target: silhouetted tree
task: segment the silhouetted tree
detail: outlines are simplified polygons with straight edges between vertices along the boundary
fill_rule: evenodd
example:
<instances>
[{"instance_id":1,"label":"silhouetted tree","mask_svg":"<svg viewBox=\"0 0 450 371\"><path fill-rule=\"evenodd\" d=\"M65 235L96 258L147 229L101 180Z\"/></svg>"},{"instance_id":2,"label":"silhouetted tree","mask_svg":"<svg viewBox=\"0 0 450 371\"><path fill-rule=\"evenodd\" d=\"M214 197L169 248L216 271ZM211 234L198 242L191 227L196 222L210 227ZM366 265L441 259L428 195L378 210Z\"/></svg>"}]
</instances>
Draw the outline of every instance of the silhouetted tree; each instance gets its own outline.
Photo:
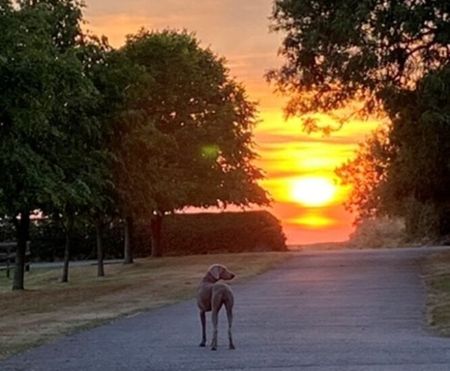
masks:
<instances>
[{"instance_id":1,"label":"silhouetted tree","mask_svg":"<svg viewBox=\"0 0 450 371\"><path fill-rule=\"evenodd\" d=\"M286 62L282 67L269 73L268 78L276 83L280 90L289 94L291 98L286 108L287 114L296 115L345 107L354 100L360 100L365 102L366 111L373 112L395 95L397 89L414 89L416 83L430 71L435 70L448 63L450 48L450 27L449 20L450 6L447 0L428 1L386 0L340 0L336 1L318 0L274 0L273 29L284 34L284 39L280 51Z\"/></svg>"},{"instance_id":2,"label":"silhouetted tree","mask_svg":"<svg viewBox=\"0 0 450 371\"><path fill-rule=\"evenodd\" d=\"M96 101L96 90L87 76L84 62L81 54L83 50L81 27L81 7L77 1L67 0L54 1L42 0L29 2L0 2L0 23L2 31L0 35L0 100L2 104L0 110L0 167L4 175L0 180L0 202L2 210L11 218L16 226L18 244L13 289L24 289L24 257L29 228L29 214L38 209L66 217L66 211L91 202L94 196L92 185L101 179L98 175L97 160L101 157L92 145L99 132L97 123L89 114Z\"/></svg>"},{"instance_id":3,"label":"silhouetted tree","mask_svg":"<svg viewBox=\"0 0 450 371\"><path fill-rule=\"evenodd\" d=\"M252 130L256 122L256 105L247 98L244 88L230 77L223 59L216 56L208 49L201 48L195 37L189 33L172 31L154 32L143 31L129 37L123 51L130 60L144 68L149 77L148 92L139 96L137 106L146 118L145 126L150 132L155 130L173 141L161 146L161 141L157 140L153 153L144 157L148 161L156 161L155 167L149 162L156 176L147 180L151 188L148 197L154 201L152 213L152 256L160 256L160 237L163 214L190 206L202 207L234 205L264 204L268 202L266 192L256 183L263 175L252 163L256 156L253 149Z\"/></svg>"}]
</instances>

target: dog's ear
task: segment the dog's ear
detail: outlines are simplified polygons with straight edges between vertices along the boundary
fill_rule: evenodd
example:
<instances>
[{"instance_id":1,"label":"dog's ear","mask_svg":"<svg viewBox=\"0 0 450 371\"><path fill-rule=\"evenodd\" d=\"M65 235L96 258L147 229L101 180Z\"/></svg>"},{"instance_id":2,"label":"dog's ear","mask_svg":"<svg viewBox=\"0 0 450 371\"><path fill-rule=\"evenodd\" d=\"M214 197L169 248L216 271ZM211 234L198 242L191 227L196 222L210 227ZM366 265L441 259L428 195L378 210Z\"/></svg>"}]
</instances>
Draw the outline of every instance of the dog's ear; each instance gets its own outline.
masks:
<instances>
[{"instance_id":1,"label":"dog's ear","mask_svg":"<svg viewBox=\"0 0 450 371\"><path fill-rule=\"evenodd\" d=\"M222 267L220 265L216 264L210 267L208 271L214 278L214 279L218 280L220 279Z\"/></svg>"}]
</instances>

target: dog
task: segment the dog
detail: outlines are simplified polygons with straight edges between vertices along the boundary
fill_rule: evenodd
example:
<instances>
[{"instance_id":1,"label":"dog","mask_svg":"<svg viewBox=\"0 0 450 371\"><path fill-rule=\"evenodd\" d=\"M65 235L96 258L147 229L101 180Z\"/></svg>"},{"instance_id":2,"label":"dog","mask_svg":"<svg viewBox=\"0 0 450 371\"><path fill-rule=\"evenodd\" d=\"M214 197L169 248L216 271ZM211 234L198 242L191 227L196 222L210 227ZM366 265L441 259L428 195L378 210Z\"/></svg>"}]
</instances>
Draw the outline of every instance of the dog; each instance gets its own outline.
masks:
<instances>
[{"instance_id":1,"label":"dog","mask_svg":"<svg viewBox=\"0 0 450 371\"><path fill-rule=\"evenodd\" d=\"M200 346L205 348L206 342L206 312L212 311L213 335L211 345L211 350L217 350L218 320L218 315L219 311L223 305L225 306L228 320L228 329L229 349L235 349L232 337L232 331L233 311L234 297L231 289L227 284L217 281L222 280L230 280L234 278L235 274L229 271L225 266L218 264L211 265L206 274L201 281L197 293L197 304L200 311L200 317L202 328L202 338Z\"/></svg>"}]
</instances>

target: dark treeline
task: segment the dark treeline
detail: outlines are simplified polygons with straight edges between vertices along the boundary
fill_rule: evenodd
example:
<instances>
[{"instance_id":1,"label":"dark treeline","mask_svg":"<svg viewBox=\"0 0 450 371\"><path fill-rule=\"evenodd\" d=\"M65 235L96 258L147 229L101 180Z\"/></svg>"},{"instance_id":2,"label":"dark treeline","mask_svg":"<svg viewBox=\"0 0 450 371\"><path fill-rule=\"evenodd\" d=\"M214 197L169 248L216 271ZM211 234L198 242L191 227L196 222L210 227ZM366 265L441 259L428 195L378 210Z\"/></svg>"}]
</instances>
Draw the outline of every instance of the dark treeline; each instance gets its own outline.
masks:
<instances>
[{"instance_id":1,"label":"dark treeline","mask_svg":"<svg viewBox=\"0 0 450 371\"><path fill-rule=\"evenodd\" d=\"M143 30L128 37L123 47L115 49L108 45L107 39L82 32L82 4L75 0L46 0L20 1L0 0L0 191L0 209L3 225L9 224L13 227L17 243L16 262L13 289L24 289L24 265L26 242L30 236L30 225L43 218L57 224L64 232L64 266L62 281L69 279L69 262L77 232L85 227L96 232L96 253L99 259L99 275L103 275L104 242L102 233L111 225L122 225L125 263L133 262L133 243L137 225L144 223L151 225L152 256L162 256L160 240L163 216L189 206L202 207L235 205L268 204L266 192L256 183L263 173L251 163L254 158L252 131L256 121L256 105L247 98L244 88L230 77L224 61L210 50L203 48L192 34L172 31L150 32Z\"/></svg>"},{"instance_id":2,"label":"dark treeline","mask_svg":"<svg viewBox=\"0 0 450 371\"><path fill-rule=\"evenodd\" d=\"M450 234L450 2L446 0L429 1L389 0L328 1L322 0L275 0L273 16L273 28L285 35L280 53L285 57L285 63L280 69L269 72L268 77L282 91L289 94L291 98L286 108L286 114L303 116L306 129L330 131L337 128L320 128L308 114L320 111L336 113L338 109L357 107L352 114L364 119L368 114L387 116L389 124L375 132L360 148L355 159L342 166L337 173L345 184L351 185L353 190L347 206L357 213L357 221L382 216L404 218L407 234L412 238L441 238ZM347 117L340 116L342 125Z\"/></svg>"},{"instance_id":3,"label":"dark treeline","mask_svg":"<svg viewBox=\"0 0 450 371\"><path fill-rule=\"evenodd\" d=\"M197 254L253 252L258 251L286 251L285 238L279 221L267 211L246 211L244 212L206 213L184 214L179 213L166 216L162 226L161 247L165 256ZM35 261L59 261L63 259L64 255L65 234L61 224L51 219L40 219L30 224L29 238L32 242L31 259ZM73 231L71 242L71 258L75 260L93 259L97 258L97 233L94 225L88 223L84 225L79 224ZM123 225L118 222L104 225L102 231L102 242L105 247L104 258L111 259L123 259L123 246L124 240ZM151 255L151 229L149 221L141 220L135 225L132 242L134 257L145 257ZM11 240L15 239L15 232L12 226L0 228L0 241Z\"/></svg>"}]
</instances>

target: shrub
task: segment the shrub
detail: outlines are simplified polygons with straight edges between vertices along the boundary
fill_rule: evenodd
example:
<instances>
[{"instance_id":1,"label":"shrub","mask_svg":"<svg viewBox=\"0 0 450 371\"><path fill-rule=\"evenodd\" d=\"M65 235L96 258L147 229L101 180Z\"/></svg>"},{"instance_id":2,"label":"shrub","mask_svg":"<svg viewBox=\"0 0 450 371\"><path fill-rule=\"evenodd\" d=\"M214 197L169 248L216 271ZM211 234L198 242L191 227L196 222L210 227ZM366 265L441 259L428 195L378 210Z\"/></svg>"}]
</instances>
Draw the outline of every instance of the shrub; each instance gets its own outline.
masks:
<instances>
[{"instance_id":1,"label":"shrub","mask_svg":"<svg viewBox=\"0 0 450 371\"><path fill-rule=\"evenodd\" d=\"M356 227L355 231L350 236L348 245L352 247L363 248L373 248L394 247L398 247L403 244L405 236L405 229L403 220L399 218L395 219L384 217L380 218L371 218L363 219Z\"/></svg>"},{"instance_id":2,"label":"shrub","mask_svg":"<svg viewBox=\"0 0 450 371\"><path fill-rule=\"evenodd\" d=\"M177 255L248 252L265 251L287 251L284 235L279 220L267 211L251 211L246 212L201 213L195 214L177 214L166 217L163 222L162 233L162 247L164 255ZM138 246L150 248L150 227L145 229L148 241L140 241ZM142 234L137 233L142 240Z\"/></svg>"}]
</instances>

